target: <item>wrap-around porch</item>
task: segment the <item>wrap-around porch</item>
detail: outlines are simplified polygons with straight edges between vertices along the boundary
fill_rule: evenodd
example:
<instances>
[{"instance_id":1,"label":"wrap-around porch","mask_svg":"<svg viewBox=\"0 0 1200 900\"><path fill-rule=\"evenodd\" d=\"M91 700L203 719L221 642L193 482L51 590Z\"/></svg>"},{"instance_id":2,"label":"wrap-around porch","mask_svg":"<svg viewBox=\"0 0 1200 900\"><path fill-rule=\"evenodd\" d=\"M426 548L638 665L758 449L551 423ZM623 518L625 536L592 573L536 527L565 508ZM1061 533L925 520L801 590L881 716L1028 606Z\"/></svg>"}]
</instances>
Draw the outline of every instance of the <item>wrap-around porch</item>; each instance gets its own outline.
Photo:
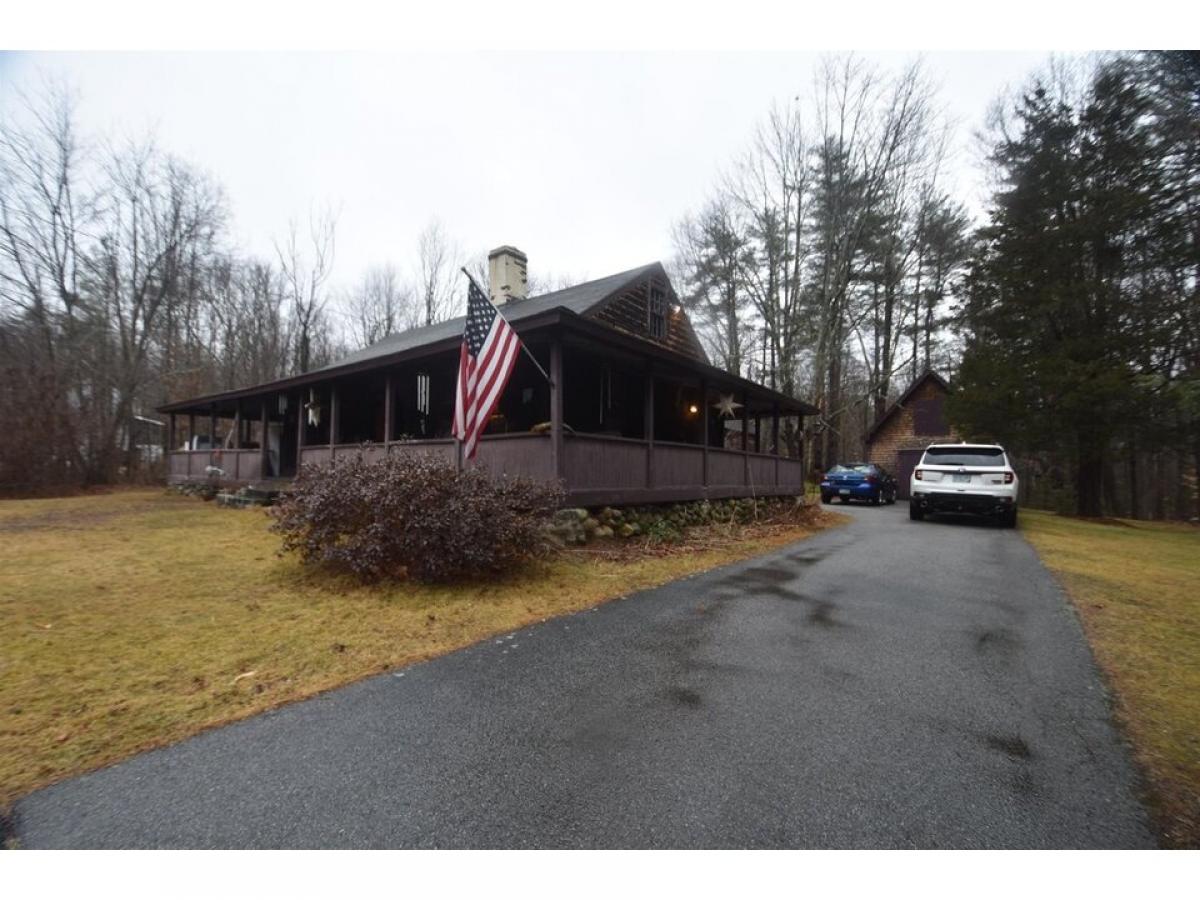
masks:
<instances>
[{"instance_id":1,"label":"wrap-around porch","mask_svg":"<svg viewBox=\"0 0 1200 900\"><path fill-rule=\"evenodd\" d=\"M626 504L802 493L802 417L810 409L803 403L710 366L675 359L643 341L590 332L587 322L521 335L550 380L522 355L473 460L466 463L498 473L563 482L570 505ZM354 370L334 370L168 407L168 479L175 483L216 479L227 484L285 484L303 466L328 464L332 459L353 454L425 453L456 464L460 449L450 436L458 347L449 341L439 350Z\"/></svg>"}]
</instances>

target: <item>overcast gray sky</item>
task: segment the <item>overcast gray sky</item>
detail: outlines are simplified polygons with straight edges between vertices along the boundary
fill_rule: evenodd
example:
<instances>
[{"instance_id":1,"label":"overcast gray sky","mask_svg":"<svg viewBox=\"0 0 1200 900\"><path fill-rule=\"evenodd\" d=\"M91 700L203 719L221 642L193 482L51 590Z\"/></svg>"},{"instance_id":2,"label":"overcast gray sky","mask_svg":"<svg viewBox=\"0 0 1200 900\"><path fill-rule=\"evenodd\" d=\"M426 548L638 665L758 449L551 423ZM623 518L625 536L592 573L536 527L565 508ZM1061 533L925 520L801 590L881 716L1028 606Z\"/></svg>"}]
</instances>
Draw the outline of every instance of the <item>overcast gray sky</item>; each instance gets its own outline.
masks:
<instances>
[{"instance_id":1,"label":"overcast gray sky","mask_svg":"<svg viewBox=\"0 0 1200 900\"><path fill-rule=\"evenodd\" d=\"M253 253L272 256L272 240L285 234L289 217L305 218L311 205L329 204L340 211L335 281L346 285L370 264L389 261L408 267L419 231L435 216L471 253L509 242L528 252L532 272L596 277L671 255L671 223L701 204L718 170L746 146L756 123L775 100L808 95L817 53L346 53L141 53L19 54L0 57L0 115L14 102L14 86L30 86L45 73L64 77L79 90L85 130L116 136L154 131L161 146L208 170L228 191L236 242ZM936 52L923 55L949 113L958 121L959 151L951 167L963 201L978 206L981 182L967 140L1000 90L1021 84L1048 56L1040 52ZM862 53L886 67L900 67L916 53Z\"/></svg>"}]
</instances>

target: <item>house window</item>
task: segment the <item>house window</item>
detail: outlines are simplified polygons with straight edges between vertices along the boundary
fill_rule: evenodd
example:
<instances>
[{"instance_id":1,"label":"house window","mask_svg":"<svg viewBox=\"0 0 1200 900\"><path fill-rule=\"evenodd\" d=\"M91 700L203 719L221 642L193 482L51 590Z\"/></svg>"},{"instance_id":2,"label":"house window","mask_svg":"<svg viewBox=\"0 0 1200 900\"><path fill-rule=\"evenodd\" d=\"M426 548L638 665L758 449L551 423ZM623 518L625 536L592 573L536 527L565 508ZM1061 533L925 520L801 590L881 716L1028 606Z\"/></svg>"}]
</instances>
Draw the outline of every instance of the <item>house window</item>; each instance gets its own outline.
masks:
<instances>
[{"instance_id":1,"label":"house window","mask_svg":"<svg viewBox=\"0 0 1200 900\"><path fill-rule=\"evenodd\" d=\"M667 305L664 291L657 287L651 286L649 293L648 312L648 330L650 337L658 339L665 339L667 330Z\"/></svg>"}]
</instances>

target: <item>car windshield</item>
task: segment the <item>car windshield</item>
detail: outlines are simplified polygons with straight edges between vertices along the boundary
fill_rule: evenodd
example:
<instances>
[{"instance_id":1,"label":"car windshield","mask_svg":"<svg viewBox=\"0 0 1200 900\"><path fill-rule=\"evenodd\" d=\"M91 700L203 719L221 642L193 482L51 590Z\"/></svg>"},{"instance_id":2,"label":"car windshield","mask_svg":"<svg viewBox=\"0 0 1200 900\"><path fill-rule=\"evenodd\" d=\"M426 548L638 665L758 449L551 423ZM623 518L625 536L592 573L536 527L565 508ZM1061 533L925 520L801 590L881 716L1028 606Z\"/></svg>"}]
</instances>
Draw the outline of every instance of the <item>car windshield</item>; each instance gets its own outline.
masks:
<instances>
[{"instance_id":1,"label":"car windshield","mask_svg":"<svg viewBox=\"0 0 1200 900\"><path fill-rule=\"evenodd\" d=\"M869 464L851 464L843 465L839 464L832 467L829 471L830 474L847 473L852 473L869 474L873 467Z\"/></svg>"},{"instance_id":2,"label":"car windshield","mask_svg":"<svg viewBox=\"0 0 1200 900\"><path fill-rule=\"evenodd\" d=\"M1004 453L1002 449L994 447L981 447L966 446L962 447L931 447L926 450L923 463L929 465L964 466L980 467L1004 465Z\"/></svg>"}]
</instances>

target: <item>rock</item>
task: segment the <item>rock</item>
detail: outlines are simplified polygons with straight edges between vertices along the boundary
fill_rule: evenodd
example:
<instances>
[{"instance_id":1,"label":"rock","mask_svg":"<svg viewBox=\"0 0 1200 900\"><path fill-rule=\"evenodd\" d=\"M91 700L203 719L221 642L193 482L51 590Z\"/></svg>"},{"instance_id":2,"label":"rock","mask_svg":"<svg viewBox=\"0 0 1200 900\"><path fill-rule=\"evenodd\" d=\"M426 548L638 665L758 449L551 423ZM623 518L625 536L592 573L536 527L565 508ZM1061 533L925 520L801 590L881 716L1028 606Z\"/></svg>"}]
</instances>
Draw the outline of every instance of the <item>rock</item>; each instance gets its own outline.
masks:
<instances>
[{"instance_id":1,"label":"rock","mask_svg":"<svg viewBox=\"0 0 1200 900\"><path fill-rule=\"evenodd\" d=\"M610 538L614 536L614 532L613 528L607 525L601 525L594 531L594 537L598 538Z\"/></svg>"}]
</instances>

